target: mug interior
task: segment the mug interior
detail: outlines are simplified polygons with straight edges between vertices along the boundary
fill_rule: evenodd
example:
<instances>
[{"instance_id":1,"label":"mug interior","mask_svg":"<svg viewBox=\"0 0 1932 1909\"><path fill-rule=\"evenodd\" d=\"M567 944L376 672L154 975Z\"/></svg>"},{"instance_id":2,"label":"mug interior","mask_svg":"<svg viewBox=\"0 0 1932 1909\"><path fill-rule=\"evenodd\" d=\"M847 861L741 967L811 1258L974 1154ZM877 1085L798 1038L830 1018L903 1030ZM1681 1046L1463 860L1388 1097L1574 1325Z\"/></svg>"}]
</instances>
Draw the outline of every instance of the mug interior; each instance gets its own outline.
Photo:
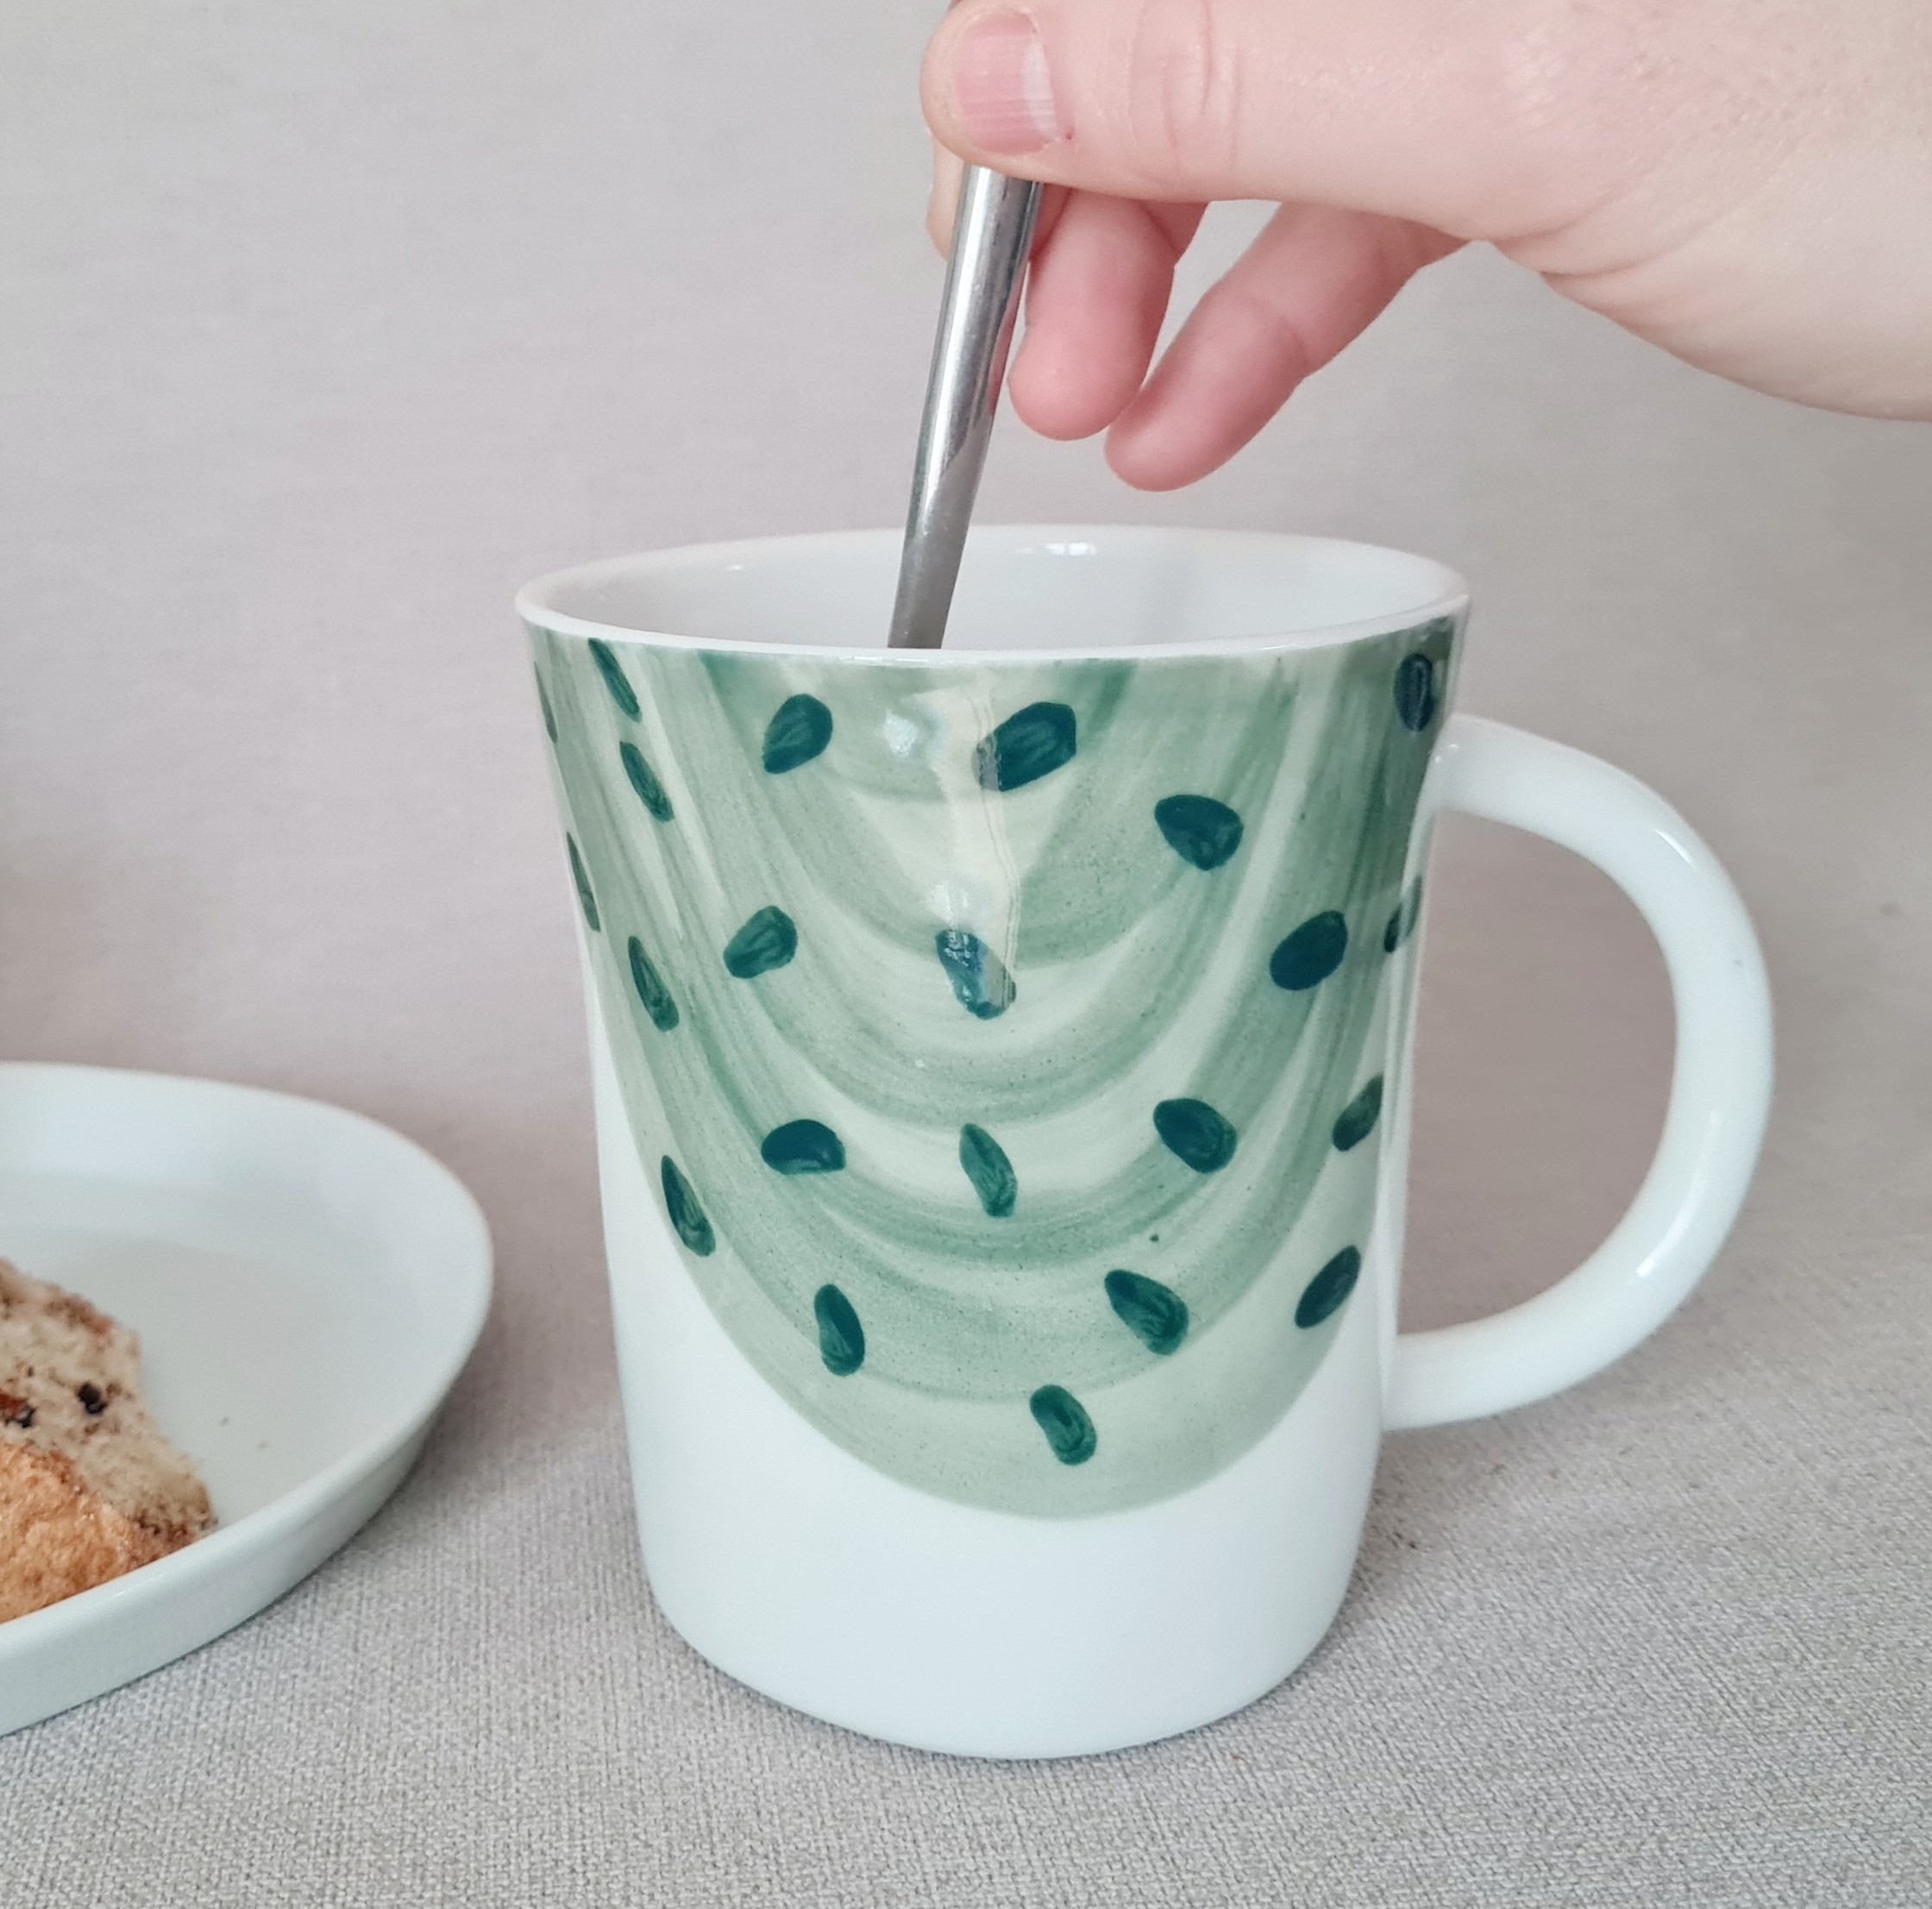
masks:
<instances>
[{"instance_id":1,"label":"mug interior","mask_svg":"<svg viewBox=\"0 0 1932 1909\"><path fill-rule=\"evenodd\" d=\"M562 634L626 636L760 650L870 651L931 664L954 655L1075 656L1250 648L1310 648L1400 628L1457 611L1467 595L1461 578L1433 560L1379 547L1329 539L1251 532L1119 527L988 526L971 531L943 651L885 650L902 537L896 530L833 533L708 545L627 557L555 574L527 587L518 600L525 619Z\"/></svg>"}]
</instances>

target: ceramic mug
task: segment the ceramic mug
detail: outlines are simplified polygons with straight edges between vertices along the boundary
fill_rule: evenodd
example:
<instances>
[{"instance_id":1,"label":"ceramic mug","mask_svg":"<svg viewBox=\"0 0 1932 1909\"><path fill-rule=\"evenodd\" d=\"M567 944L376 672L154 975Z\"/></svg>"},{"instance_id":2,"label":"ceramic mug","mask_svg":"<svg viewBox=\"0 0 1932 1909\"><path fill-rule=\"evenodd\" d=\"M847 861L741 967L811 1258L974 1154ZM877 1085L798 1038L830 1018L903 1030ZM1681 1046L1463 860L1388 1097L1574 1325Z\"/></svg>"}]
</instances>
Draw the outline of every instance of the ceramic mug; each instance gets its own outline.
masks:
<instances>
[{"instance_id":1,"label":"ceramic mug","mask_svg":"<svg viewBox=\"0 0 1932 1909\"><path fill-rule=\"evenodd\" d=\"M1305 537L1128 529L982 529L974 533L944 650L886 651L898 537L881 531L662 552L553 575L523 593L583 930L610 1277L643 1552L663 1614L712 1662L779 1701L875 1736L940 1750L1019 1757L1102 1751L1189 1729L1246 1705L1286 1676L1330 1624L1351 1575L1382 1432L1504 1410L1583 1379L1651 1333L1704 1272L1737 1212L1759 1150L1771 1081L1769 1002L1753 933L1727 876L1681 818L1627 775L1556 744L1449 712L1467 593L1456 575L1419 556ZM1533 830L1591 859L1626 889L1662 944L1677 1005L1677 1059L1663 1139L1634 1203L1592 1259L1533 1301L1472 1325L1397 1335L1414 984L1431 819L1450 807Z\"/></svg>"}]
</instances>

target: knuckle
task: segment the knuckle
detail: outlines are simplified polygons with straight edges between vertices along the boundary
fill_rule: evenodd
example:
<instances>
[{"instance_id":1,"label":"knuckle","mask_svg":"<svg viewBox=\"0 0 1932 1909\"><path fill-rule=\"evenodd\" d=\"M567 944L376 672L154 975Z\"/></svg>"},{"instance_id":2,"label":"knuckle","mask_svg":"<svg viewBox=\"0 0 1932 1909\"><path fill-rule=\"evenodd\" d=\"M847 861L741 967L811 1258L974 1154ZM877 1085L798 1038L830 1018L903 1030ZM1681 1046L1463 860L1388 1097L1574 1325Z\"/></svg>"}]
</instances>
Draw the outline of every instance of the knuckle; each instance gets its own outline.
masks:
<instances>
[{"instance_id":1,"label":"knuckle","mask_svg":"<svg viewBox=\"0 0 1932 1909\"><path fill-rule=\"evenodd\" d=\"M1573 8L1562 0L1521 0L1504 12L1502 28L1489 43L1477 77L1481 105L1490 122L1515 141L1534 148L1567 122L1575 105L1571 88L1578 63Z\"/></svg>"},{"instance_id":2,"label":"knuckle","mask_svg":"<svg viewBox=\"0 0 1932 1909\"><path fill-rule=\"evenodd\" d=\"M1234 45L1220 16L1217 0L1138 0L1127 35L1126 134L1142 160L1155 175L1189 178L1226 168L1238 154L1241 113L1241 72Z\"/></svg>"},{"instance_id":3,"label":"knuckle","mask_svg":"<svg viewBox=\"0 0 1932 1909\"><path fill-rule=\"evenodd\" d=\"M1505 225L1537 227L1558 222L1585 206L1600 184L1600 154L1617 152L1626 141L1633 113L1647 106L1669 28L1652 0L1633 0L1616 20L1582 0L1498 0L1489 34L1467 44L1455 72L1458 87L1483 134L1469 167L1479 179L1484 201Z\"/></svg>"}]
</instances>

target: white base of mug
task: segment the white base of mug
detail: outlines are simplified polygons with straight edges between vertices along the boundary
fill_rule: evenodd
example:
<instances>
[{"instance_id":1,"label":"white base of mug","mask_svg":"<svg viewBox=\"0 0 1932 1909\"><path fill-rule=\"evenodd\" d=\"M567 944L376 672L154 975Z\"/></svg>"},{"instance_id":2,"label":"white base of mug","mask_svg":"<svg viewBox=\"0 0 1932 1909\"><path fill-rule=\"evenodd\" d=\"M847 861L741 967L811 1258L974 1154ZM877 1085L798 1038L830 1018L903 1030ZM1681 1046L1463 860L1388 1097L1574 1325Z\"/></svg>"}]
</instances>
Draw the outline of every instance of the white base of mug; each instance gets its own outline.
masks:
<instances>
[{"instance_id":1,"label":"white base of mug","mask_svg":"<svg viewBox=\"0 0 1932 1909\"><path fill-rule=\"evenodd\" d=\"M731 1342L686 1272L637 1155L597 1014L591 1014L603 1196L617 1340L643 1560L661 1610L691 1647L731 1676L784 1705L867 1735L922 1749L990 1757L1038 1758L1098 1753L1144 1743L1202 1725L1244 1707L1273 1688L1313 1650L1340 1607L1359 1541L1380 1435L1377 1278L1363 1278L1327 1357L1283 1419L1251 1450L1208 1482L1157 1504L1065 1521L1016 1516L945 1501L886 1477L831 1442L785 1403Z\"/></svg>"}]
</instances>

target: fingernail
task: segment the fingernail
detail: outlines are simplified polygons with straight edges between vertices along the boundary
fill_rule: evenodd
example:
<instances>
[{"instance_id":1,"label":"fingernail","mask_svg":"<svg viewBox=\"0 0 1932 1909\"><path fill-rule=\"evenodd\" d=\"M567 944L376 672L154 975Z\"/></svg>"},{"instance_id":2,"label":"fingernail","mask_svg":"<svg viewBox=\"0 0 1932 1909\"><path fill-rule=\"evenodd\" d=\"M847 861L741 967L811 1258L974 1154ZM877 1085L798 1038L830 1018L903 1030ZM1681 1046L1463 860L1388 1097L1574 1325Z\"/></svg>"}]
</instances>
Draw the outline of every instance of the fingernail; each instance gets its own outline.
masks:
<instances>
[{"instance_id":1,"label":"fingernail","mask_svg":"<svg viewBox=\"0 0 1932 1909\"><path fill-rule=\"evenodd\" d=\"M994 154L1026 154L1068 136L1069 131L1057 108L1044 48L1032 20L1019 13L1000 13L975 22L963 34L955 57L954 99L964 129L982 149Z\"/></svg>"}]
</instances>

